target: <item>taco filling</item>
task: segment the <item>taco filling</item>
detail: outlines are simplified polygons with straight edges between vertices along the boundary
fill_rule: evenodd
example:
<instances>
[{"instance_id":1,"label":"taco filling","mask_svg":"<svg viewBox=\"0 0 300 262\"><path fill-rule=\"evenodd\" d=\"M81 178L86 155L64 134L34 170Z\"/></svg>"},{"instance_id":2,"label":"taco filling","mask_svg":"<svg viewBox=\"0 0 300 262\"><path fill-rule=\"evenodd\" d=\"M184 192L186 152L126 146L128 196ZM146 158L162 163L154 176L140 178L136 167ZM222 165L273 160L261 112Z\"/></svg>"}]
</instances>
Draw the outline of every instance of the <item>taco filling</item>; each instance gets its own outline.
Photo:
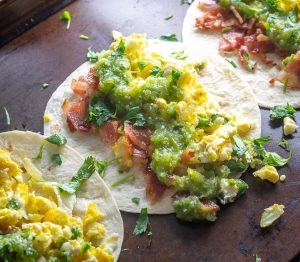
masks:
<instances>
[{"instance_id":1,"label":"taco filling","mask_svg":"<svg viewBox=\"0 0 300 262\"><path fill-rule=\"evenodd\" d=\"M38 160L31 160L25 157L22 164L13 160L10 152L5 149L0 149L0 236L0 261L7 261L114 261L114 253L118 244L118 234L111 234L107 232L106 223L107 217L95 203L89 202L84 210L81 210L84 216L76 216L72 214L76 198L75 194L69 194L62 190L60 183L43 180L42 174L33 162ZM86 159L78 172L91 172L87 169L90 159ZM15 139L19 139L16 135Z\"/></svg>"},{"instance_id":2,"label":"taco filling","mask_svg":"<svg viewBox=\"0 0 300 262\"><path fill-rule=\"evenodd\" d=\"M198 8L205 12L202 16L196 18L195 27L200 31L222 32L219 44L219 52L223 54L236 53L242 65L250 71L256 71L256 63L252 59L257 58L267 65L274 66L281 70L278 76L270 80L270 84L274 84L274 80L278 80L289 88L300 88L300 64L299 59L300 39L300 23L299 2L290 0L288 1L237 0L222 0L218 1L212 0L200 0ZM269 54L275 54L281 57L283 61L280 65Z\"/></svg>"},{"instance_id":3,"label":"taco filling","mask_svg":"<svg viewBox=\"0 0 300 262\"><path fill-rule=\"evenodd\" d=\"M185 61L184 50L179 50L167 56L162 56L153 50L147 50L149 42L144 35L133 35L126 37L118 35L110 50L98 53L96 66L92 67L87 75L72 81L73 95L62 104L69 132L82 133L77 137L81 141L77 148L84 148L84 137L96 136L110 146L123 172L139 164L146 176L145 192L151 204L159 203L167 189L173 188L173 206L178 218L189 221L200 219L214 221L220 204L225 204L234 201L245 192L248 186L239 176L249 164L253 167L262 163L267 154L261 155L254 149L250 140L244 140L257 126L244 115L229 115L214 104L199 81L205 62L195 62ZM115 195L135 197L128 190L121 193L116 188ZM226 108L227 101L224 96L220 104ZM91 150L105 151L105 147L96 149L91 145ZM58 124L52 127L58 129ZM130 179L134 177L130 173ZM54 111L45 110L49 113ZM116 183L110 184L115 187Z\"/></svg>"}]
</instances>

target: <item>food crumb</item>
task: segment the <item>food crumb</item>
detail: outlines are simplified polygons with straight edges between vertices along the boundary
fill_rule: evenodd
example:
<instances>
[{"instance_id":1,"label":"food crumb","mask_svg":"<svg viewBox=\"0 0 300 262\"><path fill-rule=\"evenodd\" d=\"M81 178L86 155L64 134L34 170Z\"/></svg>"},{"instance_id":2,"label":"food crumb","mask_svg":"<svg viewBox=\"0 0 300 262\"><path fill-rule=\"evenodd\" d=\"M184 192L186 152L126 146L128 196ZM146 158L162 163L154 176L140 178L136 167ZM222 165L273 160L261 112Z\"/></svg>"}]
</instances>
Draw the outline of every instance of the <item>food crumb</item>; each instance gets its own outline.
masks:
<instances>
[{"instance_id":1,"label":"food crumb","mask_svg":"<svg viewBox=\"0 0 300 262\"><path fill-rule=\"evenodd\" d=\"M280 177L280 181L283 182L285 182L286 178L286 175L281 175Z\"/></svg>"},{"instance_id":2,"label":"food crumb","mask_svg":"<svg viewBox=\"0 0 300 262\"><path fill-rule=\"evenodd\" d=\"M46 123L51 121L51 119L49 115L47 114L46 113L43 117L45 123L46 121Z\"/></svg>"}]
</instances>

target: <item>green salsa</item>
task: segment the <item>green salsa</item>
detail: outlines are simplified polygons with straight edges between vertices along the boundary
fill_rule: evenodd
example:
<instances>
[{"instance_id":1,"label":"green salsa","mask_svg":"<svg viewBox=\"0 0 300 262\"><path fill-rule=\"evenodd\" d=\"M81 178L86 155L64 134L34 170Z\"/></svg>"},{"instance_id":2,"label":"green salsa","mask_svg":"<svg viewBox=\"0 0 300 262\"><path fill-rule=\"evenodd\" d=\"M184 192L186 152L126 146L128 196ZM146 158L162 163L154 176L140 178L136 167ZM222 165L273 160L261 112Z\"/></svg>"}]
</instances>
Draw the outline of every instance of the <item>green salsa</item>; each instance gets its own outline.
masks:
<instances>
[{"instance_id":1,"label":"green salsa","mask_svg":"<svg viewBox=\"0 0 300 262\"><path fill-rule=\"evenodd\" d=\"M267 34L277 45L286 50L290 52L297 52L300 48L300 26L298 8L293 4L288 4L289 1L273 0L220 0L219 2L221 6L227 8L231 5L235 7L239 12L245 16L245 18L255 17L258 21L262 22L266 30Z\"/></svg>"}]
</instances>

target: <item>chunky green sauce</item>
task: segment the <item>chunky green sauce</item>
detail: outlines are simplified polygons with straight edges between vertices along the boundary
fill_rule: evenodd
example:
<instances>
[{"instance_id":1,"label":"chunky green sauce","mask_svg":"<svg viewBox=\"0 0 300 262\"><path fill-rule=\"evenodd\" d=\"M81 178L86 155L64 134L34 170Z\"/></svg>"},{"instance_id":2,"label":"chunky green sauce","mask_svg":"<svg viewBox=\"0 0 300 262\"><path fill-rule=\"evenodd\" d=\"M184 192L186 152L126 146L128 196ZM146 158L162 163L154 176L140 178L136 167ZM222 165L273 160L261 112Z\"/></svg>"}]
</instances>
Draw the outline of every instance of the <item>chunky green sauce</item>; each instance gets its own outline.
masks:
<instances>
[{"instance_id":1,"label":"chunky green sauce","mask_svg":"<svg viewBox=\"0 0 300 262\"><path fill-rule=\"evenodd\" d=\"M297 52L300 48L300 26L298 10L297 6L287 3L292 1L282 0L237 0L220 0L219 2L222 6L227 8L231 5L237 8L237 10L247 18L254 17L264 24L268 36L276 43L281 47L286 50L290 52Z\"/></svg>"}]
</instances>

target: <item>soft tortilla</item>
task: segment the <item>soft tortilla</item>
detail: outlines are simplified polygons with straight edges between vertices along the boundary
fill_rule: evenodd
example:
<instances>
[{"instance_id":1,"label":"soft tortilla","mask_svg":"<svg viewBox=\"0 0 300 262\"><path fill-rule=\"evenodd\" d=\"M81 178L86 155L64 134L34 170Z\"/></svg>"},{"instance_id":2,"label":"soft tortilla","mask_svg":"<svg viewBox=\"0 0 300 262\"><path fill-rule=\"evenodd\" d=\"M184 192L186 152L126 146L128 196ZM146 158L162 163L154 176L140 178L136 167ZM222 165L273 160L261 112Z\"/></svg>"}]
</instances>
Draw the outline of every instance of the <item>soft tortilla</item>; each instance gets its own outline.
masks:
<instances>
[{"instance_id":1,"label":"soft tortilla","mask_svg":"<svg viewBox=\"0 0 300 262\"><path fill-rule=\"evenodd\" d=\"M271 67L264 64L261 61L257 60L257 67L256 72L250 72L241 65L240 64L236 55L226 56L226 57L235 62L238 66L236 70L241 74L252 89L260 106L262 107L269 108L279 104L284 104L288 103L294 107L300 108L300 90L292 89L288 89L285 94L283 91L283 84L277 81L276 81L274 85L270 85L269 81L279 75L279 70L275 67ZM183 23L182 36L183 42L189 44L197 44L197 48L205 51L205 53L218 54L219 42L221 34L217 32L216 33L206 32L199 32L195 27L195 19L203 15L205 13L198 8L199 0L195 0L188 10ZM282 60L279 56L271 55L272 60L279 64Z\"/></svg>"},{"instance_id":2,"label":"soft tortilla","mask_svg":"<svg viewBox=\"0 0 300 262\"><path fill-rule=\"evenodd\" d=\"M254 123L253 130L248 134L252 137L259 137L261 130L261 118L260 111L251 90L241 77L232 68L219 58L215 56L206 57L202 55L190 46L188 47L180 43L163 42L158 40L149 40L149 52L154 51L162 55L168 60L172 60L171 56L171 52L184 50L188 56L187 60L194 60L200 62L204 60L208 61L208 66L204 69L200 78L209 93L209 96L217 102L222 101L224 111L228 113L239 113L249 118ZM49 115L51 119L50 123L45 123L44 128L45 135L60 133L68 138L68 144L85 156L92 155L99 159L113 159L114 157L110 146L101 141L98 134L89 134L77 132L73 133L70 132L63 113L61 107L65 99L72 99L73 95L71 88L70 89L72 79L77 79L79 76L86 75L93 64L86 62L73 72L58 88L53 94L47 105L45 113ZM136 174L136 178L134 182L128 182L111 189L120 209L128 212L139 213L141 207L147 207L150 214L163 214L174 213L172 196L175 190L167 189L159 202L152 205L146 197L145 192L146 179L142 171L135 166L131 171ZM108 168L104 179L109 185L121 177L117 170L119 166L113 165ZM138 196L141 200L139 205L134 204L131 199Z\"/></svg>"},{"instance_id":3,"label":"soft tortilla","mask_svg":"<svg viewBox=\"0 0 300 262\"><path fill-rule=\"evenodd\" d=\"M83 217L89 203L94 203L98 205L99 210L105 214L105 219L101 222L105 225L106 231L106 238L110 237L113 233L118 233L118 246L113 253L116 262L120 253L123 240L123 223L121 215L117 207L117 205L109 189L100 177L95 173L90 177L88 181L84 183L76 194L76 202L73 209L73 215ZM70 181L71 177L75 175L84 160L75 150L68 146L59 147L49 143L45 143L42 160L33 160L36 167L42 172L44 180L62 183ZM10 132L0 133L0 149L4 149L9 151L13 160L22 165L25 157L31 159L36 156L39 149L40 143L46 138L41 135L32 132L12 131ZM51 161L51 155L59 153L63 162L61 166L55 166Z\"/></svg>"}]
</instances>

